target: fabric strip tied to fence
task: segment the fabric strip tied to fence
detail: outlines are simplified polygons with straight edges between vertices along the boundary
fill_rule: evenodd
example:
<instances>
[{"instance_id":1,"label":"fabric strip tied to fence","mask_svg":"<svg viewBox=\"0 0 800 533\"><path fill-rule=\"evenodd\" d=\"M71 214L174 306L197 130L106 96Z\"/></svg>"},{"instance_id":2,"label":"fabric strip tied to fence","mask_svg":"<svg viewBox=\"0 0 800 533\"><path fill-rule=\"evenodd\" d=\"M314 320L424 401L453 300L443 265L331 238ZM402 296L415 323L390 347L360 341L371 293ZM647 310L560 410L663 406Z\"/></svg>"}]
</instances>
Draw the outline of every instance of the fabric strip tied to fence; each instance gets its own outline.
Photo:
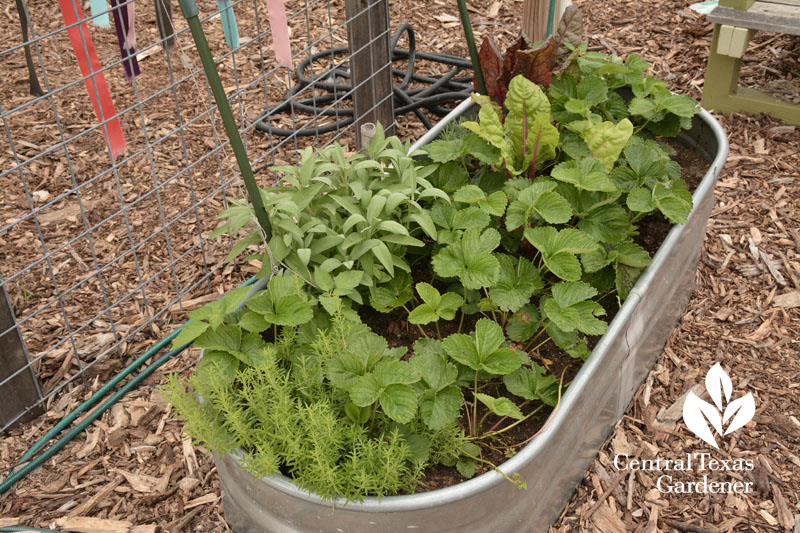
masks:
<instances>
[{"instance_id":1,"label":"fabric strip tied to fence","mask_svg":"<svg viewBox=\"0 0 800 533\"><path fill-rule=\"evenodd\" d=\"M105 122L104 133L114 159L124 150L126 142L101 66L80 5L76 0L59 0L60 7L70 41L78 62L86 86L98 120L101 124Z\"/></svg>"}]
</instances>

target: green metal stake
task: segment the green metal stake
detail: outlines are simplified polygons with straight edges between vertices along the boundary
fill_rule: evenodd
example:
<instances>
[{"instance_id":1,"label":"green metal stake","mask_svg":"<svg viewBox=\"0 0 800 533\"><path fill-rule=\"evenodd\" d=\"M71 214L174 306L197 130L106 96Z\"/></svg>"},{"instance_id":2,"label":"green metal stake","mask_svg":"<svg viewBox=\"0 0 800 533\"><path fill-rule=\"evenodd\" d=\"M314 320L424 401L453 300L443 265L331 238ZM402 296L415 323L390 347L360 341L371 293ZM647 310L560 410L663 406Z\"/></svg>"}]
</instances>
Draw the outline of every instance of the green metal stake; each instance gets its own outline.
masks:
<instances>
[{"instance_id":1,"label":"green metal stake","mask_svg":"<svg viewBox=\"0 0 800 533\"><path fill-rule=\"evenodd\" d=\"M230 142L239 168L245 183L248 194L253 205L256 217L268 242L272 235L271 228L259 189L255 181L253 172L231 110L201 24L198 17L198 9L195 0L179 0L182 12L188 23L207 78L224 124L225 130Z\"/></svg>"},{"instance_id":2,"label":"green metal stake","mask_svg":"<svg viewBox=\"0 0 800 533\"><path fill-rule=\"evenodd\" d=\"M473 66L475 82L479 92L485 96L487 93L485 83L475 43L474 36L471 25L466 5L466 0L457 0L461 21L470 55L471 62Z\"/></svg>"},{"instance_id":3,"label":"green metal stake","mask_svg":"<svg viewBox=\"0 0 800 533\"><path fill-rule=\"evenodd\" d=\"M546 37L548 37L553 33L554 18L556 6L556 0L550 0L549 7L548 17L546 31Z\"/></svg>"}]
</instances>

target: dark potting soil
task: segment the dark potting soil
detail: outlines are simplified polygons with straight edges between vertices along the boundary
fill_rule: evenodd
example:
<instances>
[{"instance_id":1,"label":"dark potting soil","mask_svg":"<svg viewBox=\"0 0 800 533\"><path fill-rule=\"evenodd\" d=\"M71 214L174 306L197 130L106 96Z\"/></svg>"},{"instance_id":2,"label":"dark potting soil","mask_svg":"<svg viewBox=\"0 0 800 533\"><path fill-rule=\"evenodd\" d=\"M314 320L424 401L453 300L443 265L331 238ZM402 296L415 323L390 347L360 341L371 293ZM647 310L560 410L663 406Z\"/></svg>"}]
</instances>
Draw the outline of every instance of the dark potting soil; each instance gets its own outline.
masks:
<instances>
[{"instance_id":1,"label":"dark potting soil","mask_svg":"<svg viewBox=\"0 0 800 533\"><path fill-rule=\"evenodd\" d=\"M543 429L553 409L535 402L526 402L520 406L525 415L536 409L537 413L499 435L482 447L482 459L496 466L500 466ZM385 337L391 347L400 346L410 347L405 359L412 355L410 346L424 334L432 338L439 336L433 324L418 326L406 322L407 311L401 309L384 315L364 305L360 313L362 320L377 333ZM550 341L529 354L532 360L543 366L566 387L576 375L583 362L570 357ZM666 139L666 143L676 150L676 154L673 158L681 167L682 175L690 191L694 191L710 166L699 153L672 139ZM633 239L653 256L672 226L659 212L643 218L639 222L639 235ZM466 480L455 467L436 465L427 468L417 492L425 492L454 485ZM430 281L433 277L430 265L419 262L411 266L414 284L420 281ZM495 397L509 396L503 384L498 380L485 385L481 391ZM612 294L600 302L609 314L605 318L610 323L619 308L617 298ZM441 339L458 331L460 314L456 314L456 320L439 322ZM498 424L498 429L511 424L514 420L507 419L502 421L495 415L489 414L483 424L483 432ZM461 332L471 332L482 315L478 313L465 317ZM492 468L485 463L480 463L475 476L479 475ZM488 410L480 403L477 416L480 421ZM588 347L592 350L600 337L587 338ZM459 421L462 428L469 428L466 412ZM443 294L448 289L438 280L433 283ZM519 254L527 256L534 251L521 249ZM471 402L470 391L465 391L466 400ZM517 404L520 398L511 398Z\"/></svg>"}]
</instances>

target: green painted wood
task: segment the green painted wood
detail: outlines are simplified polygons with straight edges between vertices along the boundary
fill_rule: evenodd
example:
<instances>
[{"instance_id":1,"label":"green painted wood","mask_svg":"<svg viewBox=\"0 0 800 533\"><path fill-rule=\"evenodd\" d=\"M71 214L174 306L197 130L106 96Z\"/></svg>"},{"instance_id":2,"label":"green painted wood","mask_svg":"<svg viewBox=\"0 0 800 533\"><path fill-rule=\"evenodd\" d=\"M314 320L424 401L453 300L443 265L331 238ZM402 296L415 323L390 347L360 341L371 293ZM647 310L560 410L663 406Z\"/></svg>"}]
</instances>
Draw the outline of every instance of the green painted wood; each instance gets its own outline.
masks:
<instances>
[{"instance_id":1,"label":"green painted wood","mask_svg":"<svg viewBox=\"0 0 800 533\"><path fill-rule=\"evenodd\" d=\"M746 10L753 4L755 0L719 0L719 6L722 6L740 10Z\"/></svg>"},{"instance_id":2,"label":"green painted wood","mask_svg":"<svg viewBox=\"0 0 800 533\"><path fill-rule=\"evenodd\" d=\"M750 29L795 35L800 35L800 6L766 2L755 2L746 12L730 7L718 6L706 18L711 22Z\"/></svg>"},{"instance_id":3,"label":"green painted wood","mask_svg":"<svg viewBox=\"0 0 800 533\"><path fill-rule=\"evenodd\" d=\"M711 109L725 113L737 112L756 113L768 113L773 115L788 124L800 125L800 105L794 105L779 100L765 93L755 90L738 86L738 81L741 65L741 59L716 53L719 37L720 27L717 23L714 29L703 91L702 104L704 108Z\"/></svg>"}]
</instances>

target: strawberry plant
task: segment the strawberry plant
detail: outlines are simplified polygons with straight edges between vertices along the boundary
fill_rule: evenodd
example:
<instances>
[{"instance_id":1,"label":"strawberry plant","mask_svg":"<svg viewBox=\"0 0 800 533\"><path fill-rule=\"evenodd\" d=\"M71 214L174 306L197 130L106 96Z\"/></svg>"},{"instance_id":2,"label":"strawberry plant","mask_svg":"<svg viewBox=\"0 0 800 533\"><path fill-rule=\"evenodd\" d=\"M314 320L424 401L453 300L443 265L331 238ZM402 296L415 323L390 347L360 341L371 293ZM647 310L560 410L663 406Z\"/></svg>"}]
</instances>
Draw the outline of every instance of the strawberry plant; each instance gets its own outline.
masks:
<instances>
[{"instance_id":1,"label":"strawberry plant","mask_svg":"<svg viewBox=\"0 0 800 533\"><path fill-rule=\"evenodd\" d=\"M486 468L501 469L502 450L512 450L529 441L514 434L540 410L556 406L567 381L551 372L552 359L585 361L592 341L606 332L612 307L626 298L642 270L651 262L650 254L635 241L643 217L656 213L675 223L686 222L693 201L667 146L657 138L677 134L699 109L691 99L669 93L662 82L643 73L648 64L633 55L624 60L589 52L575 43L575 14L571 11L557 33L539 48L529 48L523 37L502 57L485 42L480 55L495 65L485 68L488 95L474 95L476 115L414 155L397 138L386 138L380 129L365 153L348 155L341 146L301 151L298 166L275 167L280 183L261 192L274 233L266 243L257 229L241 235L230 256L247 253L263 262L262 275L271 275L267 288L245 302L242 288L196 311L175 342L180 345L192 341L205 352L188 382L172 376L166 391L193 437L222 452L242 449L244 466L255 476L286 473L301 487L328 499L342 495L350 499L415 491L430 466L445 465L467 478ZM220 215L226 220L214 234L238 235L253 217L244 200ZM390 345L388 329L405 330L404 344ZM507 477L522 488L525 480Z\"/></svg>"}]
</instances>

